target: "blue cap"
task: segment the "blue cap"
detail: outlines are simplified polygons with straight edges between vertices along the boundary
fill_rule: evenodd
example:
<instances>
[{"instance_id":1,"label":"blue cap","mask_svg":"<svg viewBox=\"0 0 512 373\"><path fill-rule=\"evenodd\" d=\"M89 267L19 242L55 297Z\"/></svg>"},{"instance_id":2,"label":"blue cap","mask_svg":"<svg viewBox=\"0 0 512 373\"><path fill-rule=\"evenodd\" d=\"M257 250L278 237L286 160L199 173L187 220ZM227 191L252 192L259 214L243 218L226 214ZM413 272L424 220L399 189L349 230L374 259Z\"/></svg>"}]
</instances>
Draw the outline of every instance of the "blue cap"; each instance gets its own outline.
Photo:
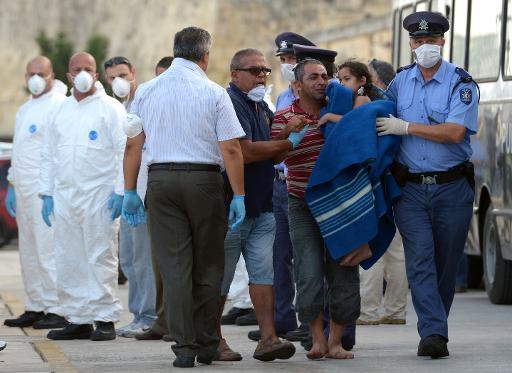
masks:
<instances>
[{"instance_id":1,"label":"blue cap","mask_svg":"<svg viewBox=\"0 0 512 373\"><path fill-rule=\"evenodd\" d=\"M403 26L409 33L410 37L438 36L442 36L445 32L449 30L449 20L442 14L437 12L421 11L408 15L403 21Z\"/></svg>"},{"instance_id":2,"label":"blue cap","mask_svg":"<svg viewBox=\"0 0 512 373\"><path fill-rule=\"evenodd\" d=\"M315 44L306 38L300 35L293 32L283 32L278 35L275 39L275 43L277 47L276 56L279 56L285 54L295 54L293 47L294 44L298 44L310 46L315 46Z\"/></svg>"}]
</instances>

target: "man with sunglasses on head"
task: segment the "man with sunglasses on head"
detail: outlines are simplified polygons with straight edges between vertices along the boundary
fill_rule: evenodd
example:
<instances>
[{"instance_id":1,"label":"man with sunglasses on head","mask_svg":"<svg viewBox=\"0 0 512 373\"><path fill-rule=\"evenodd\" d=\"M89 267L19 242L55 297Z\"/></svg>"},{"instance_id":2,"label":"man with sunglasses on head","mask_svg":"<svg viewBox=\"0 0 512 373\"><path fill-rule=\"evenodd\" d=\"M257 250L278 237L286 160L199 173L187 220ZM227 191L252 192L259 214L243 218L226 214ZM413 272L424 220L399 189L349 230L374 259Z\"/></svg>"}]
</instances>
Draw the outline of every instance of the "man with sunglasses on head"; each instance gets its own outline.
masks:
<instances>
[{"instance_id":1,"label":"man with sunglasses on head","mask_svg":"<svg viewBox=\"0 0 512 373\"><path fill-rule=\"evenodd\" d=\"M134 317L131 323L123 327L116 329L116 335L124 337L133 337L137 333L148 331L156 318L155 305L156 293L151 258L149 234L146 222L133 228L122 218L120 224L119 251L120 265L128 280L129 293L128 298L128 308ZM111 58L104 62L105 75L107 83L111 85L114 96L120 99L128 112L137 89L135 68L126 57L117 56ZM137 191L142 199L144 199L147 181L147 169L144 151L142 151L142 160L137 182Z\"/></svg>"},{"instance_id":2,"label":"man with sunglasses on head","mask_svg":"<svg viewBox=\"0 0 512 373\"><path fill-rule=\"evenodd\" d=\"M295 347L289 341L281 342L276 333L274 325L273 254L273 245L275 234L275 222L272 205L273 183L274 177L273 158L293 148L303 134L299 132L283 133L283 139L270 142L270 130L273 114L264 101L266 79L271 71L266 65L264 55L256 49L244 49L236 52L231 61L231 81L227 90L230 96L238 118L246 135L240 139L245 165L244 170L246 219L238 228L229 230L224 243L225 253L225 269L221 293L223 306L229 290L240 254L244 256L249 277L249 290L261 333L261 338L253 355L256 360L267 361L278 359L288 359L295 354ZM223 338L219 347L219 360L241 360L241 356L229 348Z\"/></svg>"}]
</instances>

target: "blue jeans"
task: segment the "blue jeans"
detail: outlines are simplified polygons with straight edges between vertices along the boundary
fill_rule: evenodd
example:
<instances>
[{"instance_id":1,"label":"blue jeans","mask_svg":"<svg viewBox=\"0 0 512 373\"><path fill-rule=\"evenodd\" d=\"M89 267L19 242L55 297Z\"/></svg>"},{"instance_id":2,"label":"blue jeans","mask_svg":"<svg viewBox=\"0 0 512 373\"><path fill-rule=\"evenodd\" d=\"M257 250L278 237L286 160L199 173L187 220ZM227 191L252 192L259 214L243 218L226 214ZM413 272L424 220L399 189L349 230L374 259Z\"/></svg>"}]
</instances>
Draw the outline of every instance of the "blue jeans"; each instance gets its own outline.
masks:
<instances>
[{"instance_id":1,"label":"blue jeans","mask_svg":"<svg viewBox=\"0 0 512 373\"><path fill-rule=\"evenodd\" d=\"M121 219L120 236L120 265L128 280L129 292L128 309L134 316L134 320L150 326L156 318L155 306L156 294L153 270L151 259L150 242L147 225L143 224L136 227L132 227L123 219Z\"/></svg>"},{"instance_id":2,"label":"blue jeans","mask_svg":"<svg viewBox=\"0 0 512 373\"><path fill-rule=\"evenodd\" d=\"M409 182L402 189L402 195L395 203L394 207L396 224L403 238L407 276L410 285L413 304L418 317L418 331L421 338L436 334L449 338L447 320L454 296L456 277L468 232L473 206L474 192L466 179L462 178L451 183L426 185Z\"/></svg>"},{"instance_id":3,"label":"blue jeans","mask_svg":"<svg viewBox=\"0 0 512 373\"><path fill-rule=\"evenodd\" d=\"M250 284L263 285L273 285L274 280L273 259L273 246L275 234L275 221L273 213L268 212L260 214L258 218L246 218L240 226L234 230L230 229L227 234L224 242L225 260L224 275L221 290L221 295L224 296L228 294L229 290L240 254L243 254L246 264Z\"/></svg>"},{"instance_id":4,"label":"blue jeans","mask_svg":"<svg viewBox=\"0 0 512 373\"><path fill-rule=\"evenodd\" d=\"M273 249L274 282L275 300L275 327L277 331L282 332L290 331L297 328L297 321L294 304L295 292L295 287L293 273L293 249L289 233L288 212L288 196L286 182L285 180L274 180L273 197L273 206L276 225L276 231Z\"/></svg>"}]
</instances>

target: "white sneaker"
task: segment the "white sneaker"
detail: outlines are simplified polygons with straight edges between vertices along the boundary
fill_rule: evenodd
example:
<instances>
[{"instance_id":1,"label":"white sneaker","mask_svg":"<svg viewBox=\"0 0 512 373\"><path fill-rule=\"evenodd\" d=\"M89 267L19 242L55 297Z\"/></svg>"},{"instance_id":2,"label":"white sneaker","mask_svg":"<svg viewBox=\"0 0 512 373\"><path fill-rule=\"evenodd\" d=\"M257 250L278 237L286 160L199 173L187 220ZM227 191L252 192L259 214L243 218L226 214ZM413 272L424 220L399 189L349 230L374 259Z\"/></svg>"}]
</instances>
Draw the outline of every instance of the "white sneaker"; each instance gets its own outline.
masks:
<instances>
[{"instance_id":1,"label":"white sneaker","mask_svg":"<svg viewBox=\"0 0 512 373\"><path fill-rule=\"evenodd\" d=\"M128 329L124 330L121 334L118 334L119 336L127 338L134 338L136 334L144 332L151 328L151 325L144 324L142 323L138 323L132 329Z\"/></svg>"},{"instance_id":2,"label":"white sneaker","mask_svg":"<svg viewBox=\"0 0 512 373\"><path fill-rule=\"evenodd\" d=\"M0 351L4 350L7 344L5 341L0 341Z\"/></svg>"},{"instance_id":3,"label":"white sneaker","mask_svg":"<svg viewBox=\"0 0 512 373\"><path fill-rule=\"evenodd\" d=\"M117 329L116 330L116 335L121 336L124 332L134 330L138 328L139 322L134 320L129 324L124 326Z\"/></svg>"}]
</instances>

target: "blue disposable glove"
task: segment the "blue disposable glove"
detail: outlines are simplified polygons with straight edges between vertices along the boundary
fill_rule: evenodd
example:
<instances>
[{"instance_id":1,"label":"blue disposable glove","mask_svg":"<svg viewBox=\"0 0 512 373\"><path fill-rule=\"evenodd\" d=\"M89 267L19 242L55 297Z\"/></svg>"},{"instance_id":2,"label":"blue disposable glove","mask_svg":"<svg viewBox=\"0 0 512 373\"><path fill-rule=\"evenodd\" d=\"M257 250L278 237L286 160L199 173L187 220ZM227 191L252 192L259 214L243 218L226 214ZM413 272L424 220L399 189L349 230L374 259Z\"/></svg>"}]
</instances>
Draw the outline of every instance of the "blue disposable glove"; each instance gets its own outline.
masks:
<instances>
[{"instance_id":1,"label":"blue disposable glove","mask_svg":"<svg viewBox=\"0 0 512 373\"><path fill-rule=\"evenodd\" d=\"M230 224L230 229L234 229L242 223L245 217L246 212L245 210L244 195L234 195L230 205L230 209L228 218L229 226Z\"/></svg>"},{"instance_id":2,"label":"blue disposable glove","mask_svg":"<svg viewBox=\"0 0 512 373\"><path fill-rule=\"evenodd\" d=\"M288 137L288 139L292 144L294 150L300 143L304 137L308 128L309 128L309 125L307 125L303 127L303 129L299 132L291 132Z\"/></svg>"},{"instance_id":3,"label":"blue disposable glove","mask_svg":"<svg viewBox=\"0 0 512 373\"><path fill-rule=\"evenodd\" d=\"M136 226L142 224L146 222L146 217L143 203L141 199L138 195L136 190L125 190L124 194L124 198L122 202L122 216L127 222L131 226Z\"/></svg>"},{"instance_id":4,"label":"blue disposable glove","mask_svg":"<svg viewBox=\"0 0 512 373\"><path fill-rule=\"evenodd\" d=\"M42 211L41 211L43 219L47 226L51 227L52 225L50 219L50 215L53 214L54 205L54 201L52 196L48 196L44 195L42 196L43 202Z\"/></svg>"},{"instance_id":5,"label":"blue disposable glove","mask_svg":"<svg viewBox=\"0 0 512 373\"><path fill-rule=\"evenodd\" d=\"M111 211L111 219L114 220L120 216L121 214L123 203L123 196L116 194L117 193L112 193L109 200L108 205L108 209L112 210Z\"/></svg>"},{"instance_id":6,"label":"blue disposable glove","mask_svg":"<svg viewBox=\"0 0 512 373\"><path fill-rule=\"evenodd\" d=\"M14 218L16 217L16 201L14 188L10 185L8 187L7 194L5 202L6 209L10 216Z\"/></svg>"}]
</instances>

